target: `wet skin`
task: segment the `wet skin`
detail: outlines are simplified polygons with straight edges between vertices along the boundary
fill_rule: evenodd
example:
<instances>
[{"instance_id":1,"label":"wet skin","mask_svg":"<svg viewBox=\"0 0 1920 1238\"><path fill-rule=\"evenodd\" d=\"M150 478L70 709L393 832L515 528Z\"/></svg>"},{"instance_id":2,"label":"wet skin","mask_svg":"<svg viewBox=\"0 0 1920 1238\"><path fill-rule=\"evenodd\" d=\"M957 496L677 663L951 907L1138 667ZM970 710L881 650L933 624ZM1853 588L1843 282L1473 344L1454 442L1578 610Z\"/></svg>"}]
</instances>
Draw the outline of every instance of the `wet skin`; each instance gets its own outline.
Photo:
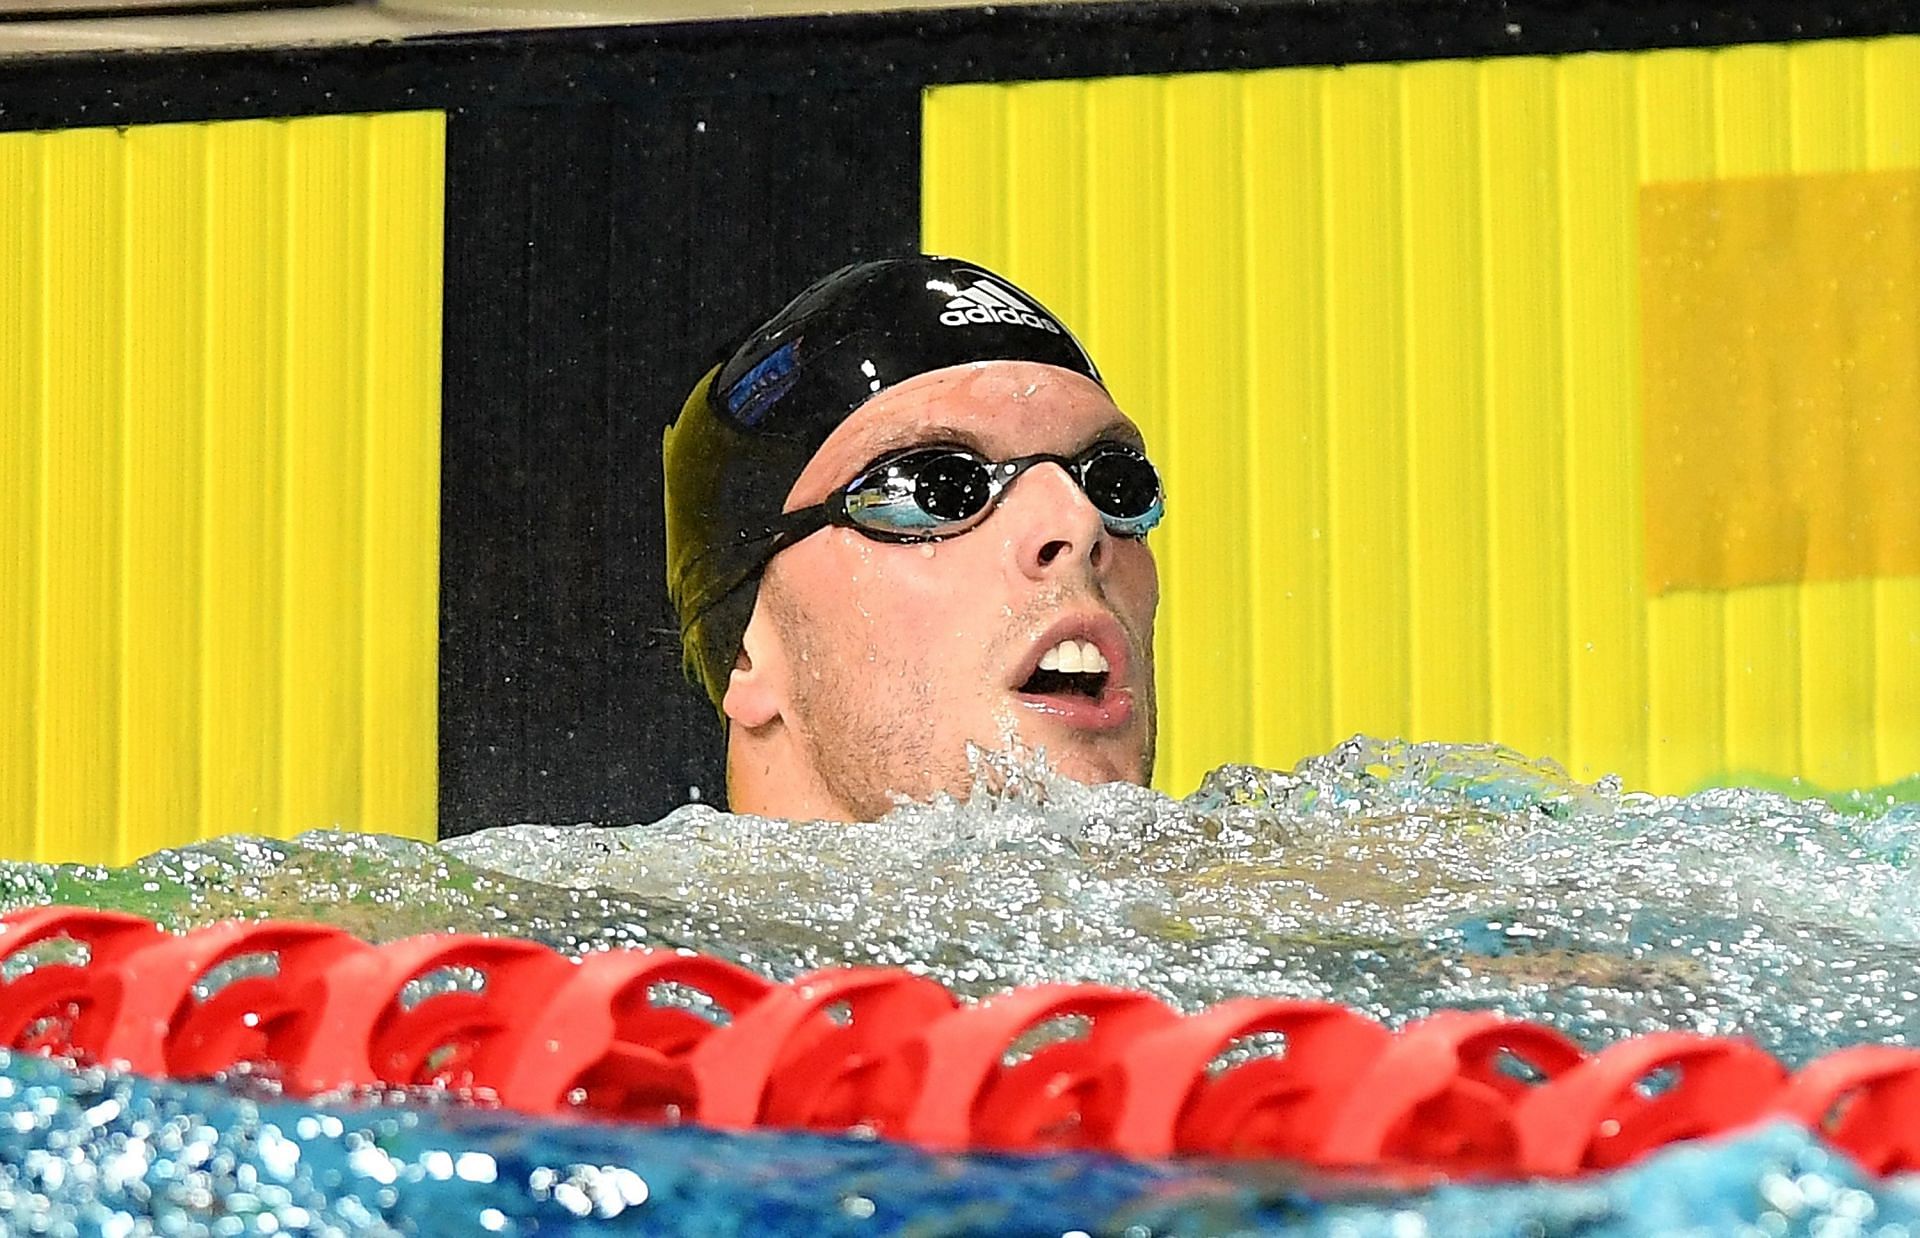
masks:
<instances>
[{"instance_id":1,"label":"wet skin","mask_svg":"<svg viewBox=\"0 0 1920 1238\"><path fill-rule=\"evenodd\" d=\"M1043 463L1017 478L982 524L937 543L885 544L850 529L828 528L779 553L767 568L724 704L729 720L729 798L735 811L820 819L875 820L904 797L923 801L940 790L964 794L971 785L966 748L1045 750L1051 768L1081 782L1148 781L1154 760L1155 706L1151 638L1158 593L1157 569L1147 542L1112 536L1079 486L1058 466ZM858 409L829 437L786 496L789 511L817 503L881 456L911 445L960 445L996 460L1042 452L1071 457L1099 440L1142 445L1138 430L1098 385L1069 371L1028 362L986 362L931 372L892 387ZM1069 636L1096 645L1112 667L1100 696L1022 692L1043 653Z\"/></svg>"}]
</instances>

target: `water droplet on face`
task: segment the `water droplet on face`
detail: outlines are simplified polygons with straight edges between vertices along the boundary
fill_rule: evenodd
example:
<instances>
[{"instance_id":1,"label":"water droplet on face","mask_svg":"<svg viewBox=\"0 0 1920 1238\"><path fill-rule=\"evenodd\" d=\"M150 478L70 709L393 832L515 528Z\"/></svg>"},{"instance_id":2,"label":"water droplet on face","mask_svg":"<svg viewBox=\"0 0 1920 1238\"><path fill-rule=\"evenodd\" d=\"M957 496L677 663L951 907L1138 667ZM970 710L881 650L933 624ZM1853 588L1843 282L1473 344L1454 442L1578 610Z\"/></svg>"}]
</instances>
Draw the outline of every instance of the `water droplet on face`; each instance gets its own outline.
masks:
<instances>
[{"instance_id":1,"label":"water droplet on face","mask_svg":"<svg viewBox=\"0 0 1920 1238\"><path fill-rule=\"evenodd\" d=\"M922 558L928 560L934 559L936 555L936 547L932 542L921 545L920 552Z\"/></svg>"}]
</instances>

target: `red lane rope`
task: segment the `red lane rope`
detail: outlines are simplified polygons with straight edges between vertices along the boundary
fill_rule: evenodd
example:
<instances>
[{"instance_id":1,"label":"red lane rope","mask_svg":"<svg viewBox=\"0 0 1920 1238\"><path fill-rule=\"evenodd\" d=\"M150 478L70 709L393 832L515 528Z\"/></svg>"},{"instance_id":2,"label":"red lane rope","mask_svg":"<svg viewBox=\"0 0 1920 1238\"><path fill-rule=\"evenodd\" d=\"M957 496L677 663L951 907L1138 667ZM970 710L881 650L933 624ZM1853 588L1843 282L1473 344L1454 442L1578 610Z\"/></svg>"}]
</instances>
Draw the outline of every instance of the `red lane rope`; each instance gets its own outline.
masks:
<instances>
[{"instance_id":1,"label":"red lane rope","mask_svg":"<svg viewBox=\"0 0 1920 1238\"><path fill-rule=\"evenodd\" d=\"M0 917L0 1018L0 1046L189 1080L240 1069L274 1078L293 1097L357 1086L454 1088L524 1113L842 1132L856 1128L940 1150L1102 1150L1137 1156L1193 1155L1272 1158L1406 1175L1569 1176L1623 1166L1665 1145L1772 1119L1796 1120L1876 1174L1920 1170L1920 1050L1868 1045L1828 1054L1793 1073L1746 1039L1662 1033L1626 1039L1594 1055L1548 1027L1487 1012L1442 1011L1395 1032L1331 1002L1240 998L1185 1017L1148 994L1092 984L1040 984L968 1005L932 980L895 968L833 967L778 985L726 961L675 950L625 949L574 960L529 941L440 933L374 947L336 928L296 922L222 923L177 936L129 914L46 906Z\"/></svg>"}]
</instances>

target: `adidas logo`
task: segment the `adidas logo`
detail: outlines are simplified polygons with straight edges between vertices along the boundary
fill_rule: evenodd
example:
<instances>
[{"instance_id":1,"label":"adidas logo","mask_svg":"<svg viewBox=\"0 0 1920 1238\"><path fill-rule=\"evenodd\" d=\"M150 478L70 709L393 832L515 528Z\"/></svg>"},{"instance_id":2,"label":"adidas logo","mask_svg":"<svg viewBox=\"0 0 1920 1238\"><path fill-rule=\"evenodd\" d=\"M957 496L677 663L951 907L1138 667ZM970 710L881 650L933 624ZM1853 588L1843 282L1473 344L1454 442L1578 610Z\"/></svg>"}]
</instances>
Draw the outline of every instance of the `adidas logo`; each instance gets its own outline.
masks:
<instances>
[{"instance_id":1,"label":"adidas logo","mask_svg":"<svg viewBox=\"0 0 1920 1238\"><path fill-rule=\"evenodd\" d=\"M944 325L959 327L974 323L1002 323L1023 325L1061 335L1062 329L1047 317L1022 301L1009 290L983 275L970 287L959 291L948 303L947 309L939 316Z\"/></svg>"}]
</instances>

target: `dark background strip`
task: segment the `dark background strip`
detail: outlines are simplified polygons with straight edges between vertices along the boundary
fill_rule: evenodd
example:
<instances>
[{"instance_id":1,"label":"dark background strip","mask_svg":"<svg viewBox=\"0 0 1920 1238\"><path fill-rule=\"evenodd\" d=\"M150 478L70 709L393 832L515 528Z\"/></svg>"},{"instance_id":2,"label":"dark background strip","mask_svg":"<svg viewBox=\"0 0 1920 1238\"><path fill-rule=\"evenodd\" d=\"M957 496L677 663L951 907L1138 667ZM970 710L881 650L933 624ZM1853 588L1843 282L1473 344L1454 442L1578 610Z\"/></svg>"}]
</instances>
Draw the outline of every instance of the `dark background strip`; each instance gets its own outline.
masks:
<instances>
[{"instance_id":1,"label":"dark background strip","mask_svg":"<svg viewBox=\"0 0 1920 1238\"><path fill-rule=\"evenodd\" d=\"M1468 0L1173 0L1163 3L1010 6L441 36L359 46L37 55L0 59L0 130L375 110L601 102L630 105L661 96L810 92L818 89L909 88L945 83L1711 45L1920 32L1920 8L1905 0L1755 0L1742 4L1638 0L1472 2Z\"/></svg>"},{"instance_id":2,"label":"dark background strip","mask_svg":"<svg viewBox=\"0 0 1920 1238\"><path fill-rule=\"evenodd\" d=\"M858 258L911 250L918 242L920 99L917 90L842 90L821 86L809 91L660 98L648 102L459 110L449 117L443 442L440 818L443 836L509 821L651 821L693 796L721 798L720 733L712 706L681 679L676 621L665 596L659 436L722 341L825 271Z\"/></svg>"}]
</instances>

